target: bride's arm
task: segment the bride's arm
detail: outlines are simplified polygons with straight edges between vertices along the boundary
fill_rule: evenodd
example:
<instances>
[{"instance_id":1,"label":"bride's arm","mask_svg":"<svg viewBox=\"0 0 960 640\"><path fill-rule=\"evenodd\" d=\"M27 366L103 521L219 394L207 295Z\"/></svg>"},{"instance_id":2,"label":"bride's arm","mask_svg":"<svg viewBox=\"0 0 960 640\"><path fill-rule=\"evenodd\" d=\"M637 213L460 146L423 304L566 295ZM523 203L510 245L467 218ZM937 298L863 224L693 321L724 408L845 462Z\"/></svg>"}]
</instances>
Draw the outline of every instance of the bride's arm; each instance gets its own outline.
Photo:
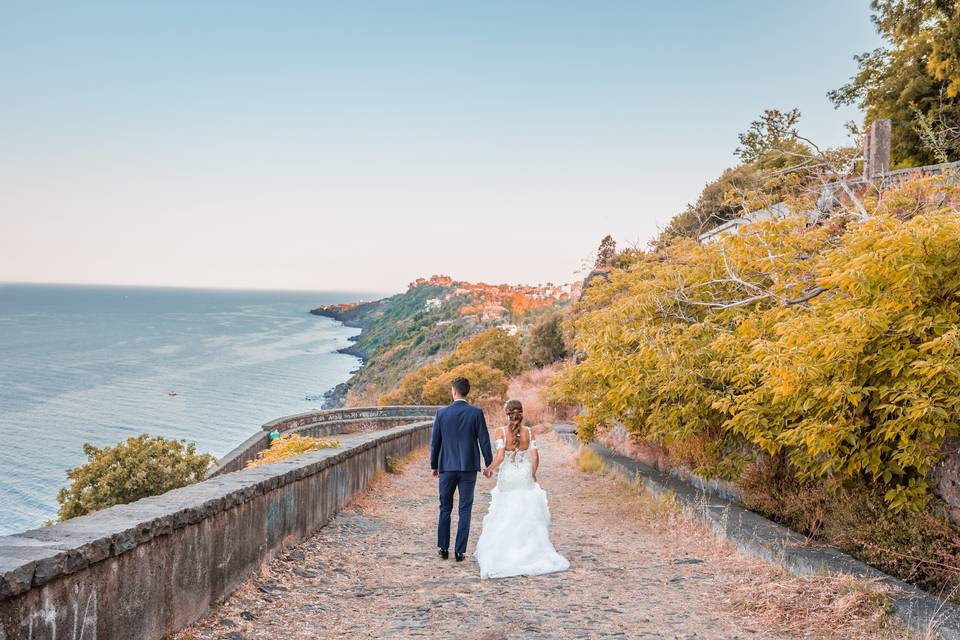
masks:
<instances>
[{"instance_id":1,"label":"bride's arm","mask_svg":"<svg viewBox=\"0 0 960 640\"><path fill-rule=\"evenodd\" d=\"M536 475L539 464L539 454L535 439L531 428L527 427L530 440L529 450L530 450L531 463L532 477L534 482L536 482Z\"/></svg>"},{"instance_id":2,"label":"bride's arm","mask_svg":"<svg viewBox=\"0 0 960 640\"><path fill-rule=\"evenodd\" d=\"M490 478L493 472L503 461L505 454L505 450L501 445L498 449L492 462L484 471L484 475ZM499 428L495 433L495 437L499 439L499 438L503 437Z\"/></svg>"},{"instance_id":3,"label":"bride's arm","mask_svg":"<svg viewBox=\"0 0 960 640\"><path fill-rule=\"evenodd\" d=\"M487 467L487 470L491 472L495 470L502 462L504 458L505 449L501 447L498 451L491 465Z\"/></svg>"}]
</instances>

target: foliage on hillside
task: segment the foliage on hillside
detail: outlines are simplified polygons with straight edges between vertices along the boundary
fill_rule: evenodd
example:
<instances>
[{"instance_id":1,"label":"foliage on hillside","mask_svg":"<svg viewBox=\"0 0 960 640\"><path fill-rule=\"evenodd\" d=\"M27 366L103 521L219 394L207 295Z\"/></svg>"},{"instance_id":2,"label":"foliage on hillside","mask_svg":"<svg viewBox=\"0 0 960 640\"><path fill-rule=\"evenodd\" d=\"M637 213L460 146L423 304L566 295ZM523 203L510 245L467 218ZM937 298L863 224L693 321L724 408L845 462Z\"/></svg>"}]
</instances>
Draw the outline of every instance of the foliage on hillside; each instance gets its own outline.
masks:
<instances>
[{"instance_id":1,"label":"foliage on hillside","mask_svg":"<svg viewBox=\"0 0 960 640\"><path fill-rule=\"evenodd\" d=\"M486 330L459 344L451 354L415 369L404 375L392 390L380 396L378 403L382 405L405 404L445 404L450 401L450 381L457 375L463 375L469 379L473 388L470 395L471 399L485 399L502 398L506 391L508 377L517 373L522 369L520 339L500 329L494 328Z\"/></svg>"},{"instance_id":2,"label":"foliage on hillside","mask_svg":"<svg viewBox=\"0 0 960 640\"><path fill-rule=\"evenodd\" d=\"M580 419L581 435L587 438L609 421L620 420L631 433L676 448L699 447L699 473L734 477L756 456L785 454L799 478L838 482L864 476L886 487L885 498L892 509L921 508L928 496L925 476L937 459L945 435L960 430L960 223L957 188L927 180L924 185L941 195L916 210L917 200L902 194L869 203L875 215L863 223L840 217L810 228L798 218L752 225L750 232L726 237L722 242L702 245L681 237L662 249L644 253L629 270L616 272L587 291L574 324L576 347L588 357L563 375L557 390L583 403L587 414Z\"/></svg>"},{"instance_id":3,"label":"foliage on hillside","mask_svg":"<svg viewBox=\"0 0 960 640\"><path fill-rule=\"evenodd\" d=\"M303 436L296 434L286 434L272 441L269 448L258 453L256 459L248 462L245 467L251 468L270 464L298 456L308 452L329 448L337 448L341 445L338 439L325 439Z\"/></svg>"},{"instance_id":4,"label":"foliage on hillside","mask_svg":"<svg viewBox=\"0 0 960 640\"><path fill-rule=\"evenodd\" d=\"M60 505L59 519L63 521L115 505L124 504L191 484L204 478L206 471L216 460L213 456L196 453L195 444L143 434L111 447L98 448L86 442L83 447L87 462L66 472L71 484L59 491L57 498Z\"/></svg>"},{"instance_id":5,"label":"foliage on hillside","mask_svg":"<svg viewBox=\"0 0 960 640\"><path fill-rule=\"evenodd\" d=\"M837 105L856 105L866 110L867 122L884 117L892 120L892 159L895 166L908 167L960 159L960 3L954 0L872 0L873 20L878 32L889 45L855 57L860 70L848 84L828 94Z\"/></svg>"},{"instance_id":6,"label":"foliage on hillside","mask_svg":"<svg viewBox=\"0 0 960 640\"><path fill-rule=\"evenodd\" d=\"M456 281L446 276L434 276L429 279L417 279L406 292L378 301L351 305L338 305L316 309L314 313L333 317L363 330L355 344L345 351L362 356L367 361L347 384L349 391L346 404L354 405L371 403L386 391L399 389L410 384L401 381L405 375L451 354L459 343L491 327L506 326L522 327L545 310L568 302L574 290L569 286L492 285ZM520 368L519 356L514 364L490 361L485 355L478 354L446 363L447 368L468 362L483 362L510 375ZM404 392L400 396L411 397L412 393Z\"/></svg>"}]
</instances>

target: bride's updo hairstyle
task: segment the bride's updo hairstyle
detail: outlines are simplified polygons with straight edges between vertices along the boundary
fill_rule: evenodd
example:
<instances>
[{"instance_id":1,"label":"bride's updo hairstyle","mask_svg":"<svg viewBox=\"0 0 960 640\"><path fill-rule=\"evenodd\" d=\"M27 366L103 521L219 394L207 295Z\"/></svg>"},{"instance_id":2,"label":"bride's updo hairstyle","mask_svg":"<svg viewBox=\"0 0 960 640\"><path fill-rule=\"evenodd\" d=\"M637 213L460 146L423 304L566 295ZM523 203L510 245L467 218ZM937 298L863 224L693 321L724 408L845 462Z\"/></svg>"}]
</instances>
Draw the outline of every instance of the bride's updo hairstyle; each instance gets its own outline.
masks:
<instances>
[{"instance_id":1,"label":"bride's updo hairstyle","mask_svg":"<svg viewBox=\"0 0 960 640\"><path fill-rule=\"evenodd\" d=\"M509 422L509 428L512 441L512 449L519 448L521 435L521 428L523 416L523 410L522 403L517 400L509 400L504 404L504 409L507 414Z\"/></svg>"}]
</instances>

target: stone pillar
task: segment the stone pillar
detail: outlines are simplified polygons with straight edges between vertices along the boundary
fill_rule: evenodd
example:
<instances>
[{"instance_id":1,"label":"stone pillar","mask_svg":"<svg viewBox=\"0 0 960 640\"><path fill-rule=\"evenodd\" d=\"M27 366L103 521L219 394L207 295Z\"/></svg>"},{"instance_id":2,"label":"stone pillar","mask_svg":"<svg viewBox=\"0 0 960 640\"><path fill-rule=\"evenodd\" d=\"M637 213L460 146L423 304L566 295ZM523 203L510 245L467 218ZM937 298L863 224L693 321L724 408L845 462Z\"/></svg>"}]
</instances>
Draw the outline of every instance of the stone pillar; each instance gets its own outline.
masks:
<instances>
[{"instance_id":1,"label":"stone pillar","mask_svg":"<svg viewBox=\"0 0 960 640\"><path fill-rule=\"evenodd\" d=\"M879 119L872 122L864 137L864 176L868 181L880 177L888 171L890 167L891 121L887 119Z\"/></svg>"}]
</instances>

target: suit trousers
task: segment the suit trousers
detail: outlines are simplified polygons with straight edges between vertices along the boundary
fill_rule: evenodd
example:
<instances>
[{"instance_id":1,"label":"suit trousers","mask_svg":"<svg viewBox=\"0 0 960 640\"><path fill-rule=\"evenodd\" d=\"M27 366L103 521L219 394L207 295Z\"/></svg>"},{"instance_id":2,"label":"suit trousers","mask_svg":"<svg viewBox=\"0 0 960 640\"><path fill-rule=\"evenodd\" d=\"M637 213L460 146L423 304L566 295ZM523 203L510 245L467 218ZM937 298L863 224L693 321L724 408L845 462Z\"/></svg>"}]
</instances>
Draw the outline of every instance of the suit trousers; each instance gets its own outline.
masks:
<instances>
[{"instance_id":1,"label":"suit trousers","mask_svg":"<svg viewBox=\"0 0 960 640\"><path fill-rule=\"evenodd\" d=\"M469 536L474 493L477 480L477 471L442 471L439 475L439 490L440 508L438 528L438 547L442 550L449 550L451 519L453 504L453 497L455 490L459 493L458 516L458 525L455 543L455 553L465 555Z\"/></svg>"}]
</instances>

